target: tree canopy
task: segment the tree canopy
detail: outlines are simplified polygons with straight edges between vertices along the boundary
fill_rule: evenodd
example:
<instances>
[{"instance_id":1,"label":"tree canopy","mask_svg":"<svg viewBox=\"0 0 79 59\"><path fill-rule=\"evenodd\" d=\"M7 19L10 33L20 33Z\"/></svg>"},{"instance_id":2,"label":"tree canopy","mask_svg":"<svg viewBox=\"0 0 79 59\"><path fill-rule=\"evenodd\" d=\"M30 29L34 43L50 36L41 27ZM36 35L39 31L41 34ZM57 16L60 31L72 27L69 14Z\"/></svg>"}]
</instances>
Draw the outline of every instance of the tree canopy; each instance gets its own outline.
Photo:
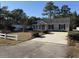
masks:
<instances>
[{"instance_id":1,"label":"tree canopy","mask_svg":"<svg viewBox=\"0 0 79 59\"><path fill-rule=\"evenodd\" d=\"M32 25L35 21L40 20L47 20L47 19L51 20L53 18L68 17L70 17L71 21L70 27L72 28L72 29L77 27L78 25L79 27L79 16L75 10L75 12L71 12L71 8L67 5L62 5L62 7L56 6L53 1L49 1L49 3L48 1L43 9L44 12L41 14L45 16L45 15L49 17L43 17L43 18L31 16L30 17L25 13L23 9L15 9L11 11L7 9L9 8L6 6L2 6L4 7L0 8L0 25L5 27L1 27L1 28L5 28L10 25L20 23L18 24L27 25ZM30 11L30 10L29 9L29 11ZM24 26L24 28L25 28L25 27Z\"/></svg>"}]
</instances>

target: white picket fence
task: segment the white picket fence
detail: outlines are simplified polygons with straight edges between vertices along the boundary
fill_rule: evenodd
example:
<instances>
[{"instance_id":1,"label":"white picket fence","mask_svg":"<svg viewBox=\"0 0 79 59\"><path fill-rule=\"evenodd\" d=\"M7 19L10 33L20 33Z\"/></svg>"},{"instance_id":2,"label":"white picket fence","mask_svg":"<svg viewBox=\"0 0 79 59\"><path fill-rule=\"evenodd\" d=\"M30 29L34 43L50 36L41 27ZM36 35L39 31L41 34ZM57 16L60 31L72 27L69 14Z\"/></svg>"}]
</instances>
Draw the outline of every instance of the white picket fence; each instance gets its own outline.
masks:
<instances>
[{"instance_id":1,"label":"white picket fence","mask_svg":"<svg viewBox=\"0 0 79 59\"><path fill-rule=\"evenodd\" d=\"M19 40L18 39L18 35L8 34L6 34L0 33L0 38L7 39Z\"/></svg>"}]
</instances>

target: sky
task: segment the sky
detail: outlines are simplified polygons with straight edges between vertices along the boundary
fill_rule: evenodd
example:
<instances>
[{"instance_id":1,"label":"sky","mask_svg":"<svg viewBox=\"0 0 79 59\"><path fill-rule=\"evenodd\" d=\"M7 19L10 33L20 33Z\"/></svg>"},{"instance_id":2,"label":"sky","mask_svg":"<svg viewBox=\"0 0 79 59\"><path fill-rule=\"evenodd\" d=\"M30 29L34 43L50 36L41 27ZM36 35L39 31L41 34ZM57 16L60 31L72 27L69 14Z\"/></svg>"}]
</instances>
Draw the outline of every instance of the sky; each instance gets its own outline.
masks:
<instances>
[{"instance_id":1,"label":"sky","mask_svg":"<svg viewBox=\"0 0 79 59\"><path fill-rule=\"evenodd\" d=\"M31 16L42 17L43 17L42 12L43 14L43 9L45 6L47 2L48 1L0 1L1 5L1 7L4 6L8 6L8 10L13 10L19 8L19 9L23 9L26 14L27 15L31 17ZM76 11L79 15L79 1L54 1L54 3L57 7L58 5L60 9L61 7L61 6L65 4L66 5L68 5L71 9L72 12Z\"/></svg>"}]
</instances>

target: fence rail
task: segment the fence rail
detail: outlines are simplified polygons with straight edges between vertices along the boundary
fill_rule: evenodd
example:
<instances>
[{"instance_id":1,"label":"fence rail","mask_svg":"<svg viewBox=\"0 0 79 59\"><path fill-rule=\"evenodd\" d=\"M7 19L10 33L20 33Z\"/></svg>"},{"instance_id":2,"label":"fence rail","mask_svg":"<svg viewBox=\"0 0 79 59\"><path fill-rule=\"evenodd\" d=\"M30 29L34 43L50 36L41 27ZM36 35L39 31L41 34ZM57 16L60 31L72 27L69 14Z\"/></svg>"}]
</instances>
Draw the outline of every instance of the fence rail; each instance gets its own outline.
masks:
<instances>
[{"instance_id":1,"label":"fence rail","mask_svg":"<svg viewBox=\"0 0 79 59\"><path fill-rule=\"evenodd\" d=\"M11 39L18 40L18 35L6 34L0 33L0 38L7 39Z\"/></svg>"}]
</instances>

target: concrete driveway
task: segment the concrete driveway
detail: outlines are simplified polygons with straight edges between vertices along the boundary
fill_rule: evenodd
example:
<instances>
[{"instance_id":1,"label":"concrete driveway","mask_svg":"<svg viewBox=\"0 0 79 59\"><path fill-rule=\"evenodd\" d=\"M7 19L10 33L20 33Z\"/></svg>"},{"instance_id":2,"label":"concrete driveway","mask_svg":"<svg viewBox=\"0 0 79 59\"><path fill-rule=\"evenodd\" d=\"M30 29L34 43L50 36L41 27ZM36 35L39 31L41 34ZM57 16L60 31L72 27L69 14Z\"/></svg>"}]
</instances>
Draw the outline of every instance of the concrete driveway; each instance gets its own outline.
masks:
<instances>
[{"instance_id":1,"label":"concrete driveway","mask_svg":"<svg viewBox=\"0 0 79 59\"><path fill-rule=\"evenodd\" d=\"M40 38L41 37L37 38L32 39L35 41L37 41L47 42L56 43L63 44L67 44L67 36L68 32L51 32L50 34L46 34L44 35Z\"/></svg>"},{"instance_id":2,"label":"concrete driveway","mask_svg":"<svg viewBox=\"0 0 79 59\"><path fill-rule=\"evenodd\" d=\"M35 38L32 40L18 44L14 46L0 46L0 57L3 58L56 58L59 57L57 58L63 57L61 58L66 57L68 57L68 48L66 38L67 38L66 35L67 37L67 32L51 32L51 34L47 34L43 36L45 37L39 38Z\"/></svg>"}]
</instances>

